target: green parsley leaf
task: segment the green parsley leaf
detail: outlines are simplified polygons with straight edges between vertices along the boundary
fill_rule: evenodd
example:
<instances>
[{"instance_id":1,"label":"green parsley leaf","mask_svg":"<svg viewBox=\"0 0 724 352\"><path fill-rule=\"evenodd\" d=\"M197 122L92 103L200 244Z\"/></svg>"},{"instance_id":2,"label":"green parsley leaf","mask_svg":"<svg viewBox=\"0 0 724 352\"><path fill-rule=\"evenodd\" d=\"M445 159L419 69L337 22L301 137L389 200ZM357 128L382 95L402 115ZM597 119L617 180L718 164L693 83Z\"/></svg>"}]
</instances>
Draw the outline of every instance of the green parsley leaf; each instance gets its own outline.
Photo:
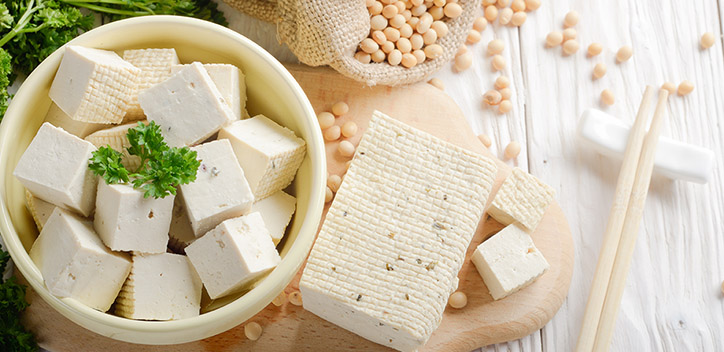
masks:
<instances>
[{"instance_id":1,"label":"green parsley leaf","mask_svg":"<svg viewBox=\"0 0 724 352\"><path fill-rule=\"evenodd\" d=\"M9 254L0 247L0 348L4 351L37 351L38 347L33 335L24 328L20 322L21 313L29 306L25 298L26 287L18 283L14 277L4 281L2 277L9 259Z\"/></svg>"},{"instance_id":2,"label":"green parsley leaf","mask_svg":"<svg viewBox=\"0 0 724 352\"><path fill-rule=\"evenodd\" d=\"M99 176L103 177L103 178L107 184L125 183L129 181L129 175L127 170L122 163L122 154L108 146L103 146L92 153L92 156L89 161L89 169Z\"/></svg>"},{"instance_id":3,"label":"green parsley leaf","mask_svg":"<svg viewBox=\"0 0 724 352\"><path fill-rule=\"evenodd\" d=\"M160 126L155 123L155 121L151 121L148 125L138 122L137 126L128 130L127 135L130 145L127 149L130 155L138 156L141 160L142 167L147 160L158 158L160 154L169 149L162 136Z\"/></svg>"}]
</instances>

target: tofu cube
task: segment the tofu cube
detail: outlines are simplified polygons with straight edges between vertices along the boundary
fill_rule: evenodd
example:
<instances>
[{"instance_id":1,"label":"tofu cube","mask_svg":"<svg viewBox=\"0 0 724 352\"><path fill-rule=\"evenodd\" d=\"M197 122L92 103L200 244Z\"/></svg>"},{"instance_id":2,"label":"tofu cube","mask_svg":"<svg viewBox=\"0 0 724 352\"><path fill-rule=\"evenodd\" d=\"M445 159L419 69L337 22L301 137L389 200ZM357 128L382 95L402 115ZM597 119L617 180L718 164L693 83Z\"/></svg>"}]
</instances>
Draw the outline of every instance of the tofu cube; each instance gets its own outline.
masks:
<instances>
[{"instance_id":1,"label":"tofu cube","mask_svg":"<svg viewBox=\"0 0 724 352\"><path fill-rule=\"evenodd\" d=\"M211 298L215 299L243 288L278 265L281 259L275 248L268 231L260 214L256 212L248 215L226 220L187 247L186 254L198 273Z\"/></svg>"},{"instance_id":2,"label":"tofu cube","mask_svg":"<svg viewBox=\"0 0 724 352\"><path fill-rule=\"evenodd\" d=\"M151 48L147 49L141 49L125 50L122 58L141 70L139 78L137 91L133 95L129 110L123 121L131 121L144 119L145 115L138 101L138 94L142 91L164 81L172 76L171 68L175 65L179 65L179 59L174 48L167 49L163 48Z\"/></svg>"},{"instance_id":3,"label":"tofu cube","mask_svg":"<svg viewBox=\"0 0 724 352\"><path fill-rule=\"evenodd\" d=\"M229 107L202 65L196 62L187 66L168 79L139 93L138 101L149 121L154 121L161 126L165 140L170 147L178 147L200 143L210 137L225 125L235 120L235 116Z\"/></svg>"},{"instance_id":4,"label":"tofu cube","mask_svg":"<svg viewBox=\"0 0 724 352\"><path fill-rule=\"evenodd\" d=\"M34 196L30 192L26 190L26 206L31 214L37 227L40 232L44 226L50 216L57 207L54 205L45 201Z\"/></svg>"},{"instance_id":5,"label":"tofu cube","mask_svg":"<svg viewBox=\"0 0 724 352\"><path fill-rule=\"evenodd\" d=\"M193 183L181 185L179 188L192 229L196 237L201 236L225 220L250 213L254 201L254 197L246 180L244 173L235 156L228 140L219 140L210 142L191 148L197 152L197 157L201 162L197 172L197 178Z\"/></svg>"},{"instance_id":6,"label":"tofu cube","mask_svg":"<svg viewBox=\"0 0 724 352\"><path fill-rule=\"evenodd\" d=\"M472 261L486 284L492 297L496 300L502 299L528 285L538 278L549 268L549 264L534 244L531 237L519 225L511 224L479 245L474 252Z\"/></svg>"},{"instance_id":7,"label":"tofu cube","mask_svg":"<svg viewBox=\"0 0 724 352\"><path fill-rule=\"evenodd\" d=\"M128 141L127 134L128 130L137 126L138 122L131 122L131 123L104 129L92 133L84 138L87 141L91 143L98 148L105 146L107 146L121 153L122 155L122 163L128 170L132 172L140 166L141 160L138 156L132 155L129 154L126 148L130 147L130 142Z\"/></svg>"},{"instance_id":8,"label":"tofu cube","mask_svg":"<svg viewBox=\"0 0 724 352\"><path fill-rule=\"evenodd\" d=\"M163 198L144 198L144 192L126 184L118 184L108 185L105 181L99 182L96 203L96 210L94 218L94 228L107 247L115 251L132 251L142 253L162 253L166 252L170 224L174 200L174 196L170 195Z\"/></svg>"},{"instance_id":9,"label":"tofu cube","mask_svg":"<svg viewBox=\"0 0 724 352\"><path fill-rule=\"evenodd\" d=\"M504 182L498 191L488 211L489 215L502 224L507 225L517 222L530 231L534 230L542 218L546 210L554 198L554 193L553 189L534 176L518 168L514 168L510 176Z\"/></svg>"},{"instance_id":10,"label":"tofu cube","mask_svg":"<svg viewBox=\"0 0 724 352\"><path fill-rule=\"evenodd\" d=\"M207 72L228 105L234 114L237 121L246 114L246 88L244 75L238 67L228 64L202 64ZM187 65L175 65L171 70L173 75Z\"/></svg>"},{"instance_id":11,"label":"tofu cube","mask_svg":"<svg viewBox=\"0 0 724 352\"><path fill-rule=\"evenodd\" d=\"M90 134L97 131L109 127L105 124L89 123L74 120L59 108L57 104L51 102L51 105L47 113L44 121L61 128L70 133L80 138L84 138Z\"/></svg>"},{"instance_id":12,"label":"tofu cube","mask_svg":"<svg viewBox=\"0 0 724 352\"><path fill-rule=\"evenodd\" d=\"M134 254L131 272L116 301L115 311L117 315L132 319L147 320L178 320L198 316L200 312L200 304L202 292L202 282L188 260L185 256L169 253L159 254Z\"/></svg>"},{"instance_id":13,"label":"tofu cube","mask_svg":"<svg viewBox=\"0 0 724 352\"><path fill-rule=\"evenodd\" d=\"M296 203L296 198L282 191L279 191L270 196L254 203L251 211L260 213L266 226L269 231L275 245L279 244L285 233L285 231L295 211Z\"/></svg>"},{"instance_id":14,"label":"tofu cube","mask_svg":"<svg viewBox=\"0 0 724 352\"><path fill-rule=\"evenodd\" d=\"M78 212L86 217L90 215L94 208L97 183L99 179L88 169L88 161L96 147L90 143L48 123L44 123L20 159L13 173L24 186L28 190L37 197L58 206Z\"/></svg>"},{"instance_id":15,"label":"tofu cube","mask_svg":"<svg viewBox=\"0 0 724 352\"><path fill-rule=\"evenodd\" d=\"M118 294L131 269L130 256L124 253L115 253L106 248L93 230L91 222L60 208L56 208L53 212L30 250L30 256L41 272L46 286L53 295L63 298L70 297L90 307L104 312L108 310Z\"/></svg>"},{"instance_id":16,"label":"tofu cube","mask_svg":"<svg viewBox=\"0 0 724 352\"><path fill-rule=\"evenodd\" d=\"M169 240L168 247L176 253L183 254L185 253L185 248L192 243L196 238L196 237L191 226L190 220L186 212L184 203L182 197L175 197L172 214L172 218L169 231Z\"/></svg>"},{"instance_id":17,"label":"tofu cube","mask_svg":"<svg viewBox=\"0 0 724 352\"><path fill-rule=\"evenodd\" d=\"M128 110L133 96L136 92L140 70L124 60L114 52L77 46L66 46L63 57L50 89L49 96L72 120L95 123L120 123Z\"/></svg>"},{"instance_id":18,"label":"tofu cube","mask_svg":"<svg viewBox=\"0 0 724 352\"><path fill-rule=\"evenodd\" d=\"M218 138L229 140L242 167L254 195L258 199L262 199L288 186L293 180L306 152L305 141L297 137L294 132L276 123L261 114L252 118L238 121L220 130Z\"/></svg>"}]
</instances>

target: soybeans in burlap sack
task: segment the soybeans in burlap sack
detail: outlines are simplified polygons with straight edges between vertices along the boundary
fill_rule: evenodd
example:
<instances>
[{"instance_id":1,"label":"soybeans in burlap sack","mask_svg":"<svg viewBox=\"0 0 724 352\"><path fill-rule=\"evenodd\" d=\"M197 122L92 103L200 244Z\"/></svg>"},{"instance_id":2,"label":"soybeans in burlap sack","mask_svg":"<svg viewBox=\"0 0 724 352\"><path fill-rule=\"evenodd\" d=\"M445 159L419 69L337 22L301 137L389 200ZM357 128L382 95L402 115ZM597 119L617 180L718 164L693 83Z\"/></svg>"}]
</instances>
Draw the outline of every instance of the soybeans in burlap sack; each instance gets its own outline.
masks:
<instances>
[{"instance_id":1,"label":"soybeans in burlap sack","mask_svg":"<svg viewBox=\"0 0 724 352\"><path fill-rule=\"evenodd\" d=\"M280 41L288 46L301 62L311 66L329 65L342 74L371 86L376 84L395 86L418 82L425 79L451 60L464 42L482 0L459 0L464 12L458 18L445 20L450 32L436 42L443 47L443 54L435 59L429 59L422 63L411 68L390 65L386 62L365 64L355 60L354 55L361 41L370 35L370 16L365 4L365 0L224 0L231 6L245 13L277 25L278 37Z\"/></svg>"}]
</instances>

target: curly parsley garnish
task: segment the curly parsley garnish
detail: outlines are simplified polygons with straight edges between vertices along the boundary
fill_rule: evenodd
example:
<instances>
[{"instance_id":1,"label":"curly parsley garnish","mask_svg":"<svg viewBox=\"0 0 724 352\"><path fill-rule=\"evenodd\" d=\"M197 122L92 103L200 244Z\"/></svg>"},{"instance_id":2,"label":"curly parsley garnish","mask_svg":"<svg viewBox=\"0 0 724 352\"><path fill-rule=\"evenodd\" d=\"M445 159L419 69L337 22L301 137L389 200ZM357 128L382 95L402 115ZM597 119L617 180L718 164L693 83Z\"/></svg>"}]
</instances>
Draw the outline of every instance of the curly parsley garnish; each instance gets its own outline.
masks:
<instances>
[{"instance_id":1,"label":"curly parsley garnish","mask_svg":"<svg viewBox=\"0 0 724 352\"><path fill-rule=\"evenodd\" d=\"M131 182L135 188L144 190L144 197L162 198L170 194L176 195L176 186L195 182L197 170L200 164L196 152L191 150L187 147L179 148L171 148L164 142L160 127L152 120L147 126L140 122L137 126L128 130L127 135L130 145L126 150L131 155L139 157L141 161L139 168L130 173L121 162L123 157L121 153L106 146L94 151L89 161L89 168L97 175L101 176L107 184L113 184Z\"/></svg>"},{"instance_id":2,"label":"curly parsley garnish","mask_svg":"<svg viewBox=\"0 0 724 352\"><path fill-rule=\"evenodd\" d=\"M34 351L38 350L37 344L32 334L25 329L20 322L20 315L29 305L25 299L25 293L26 287L18 283L14 277L4 280L3 275L7 264L10 258L8 252L4 251L0 245L0 348L4 351Z\"/></svg>"}]
</instances>

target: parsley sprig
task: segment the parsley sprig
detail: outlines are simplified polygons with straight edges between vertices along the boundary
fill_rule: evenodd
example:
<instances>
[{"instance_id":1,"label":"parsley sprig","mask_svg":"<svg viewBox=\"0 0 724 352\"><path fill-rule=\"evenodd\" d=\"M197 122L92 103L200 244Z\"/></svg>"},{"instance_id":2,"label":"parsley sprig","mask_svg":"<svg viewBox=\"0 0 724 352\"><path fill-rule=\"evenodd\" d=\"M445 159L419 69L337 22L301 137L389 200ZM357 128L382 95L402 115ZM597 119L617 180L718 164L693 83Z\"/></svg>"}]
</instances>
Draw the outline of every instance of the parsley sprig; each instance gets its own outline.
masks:
<instances>
[{"instance_id":1,"label":"parsley sprig","mask_svg":"<svg viewBox=\"0 0 724 352\"><path fill-rule=\"evenodd\" d=\"M197 170L200 164L196 151L192 151L188 147L178 148L171 148L164 142L160 127L152 120L147 126L140 122L137 126L128 130L127 135L130 146L126 149L128 154L139 157L141 161L140 166L131 173L122 165L123 154L106 146L94 151L89 161L89 169L103 178L106 183L113 184L131 182L135 188L144 190L144 197L162 198L170 194L176 195L176 186L195 182Z\"/></svg>"},{"instance_id":2,"label":"parsley sprig","mask_svg":"<svg viewBox=\"0 0 724 352\"><path fill-rule=\"evenodd\" d=\"M4 351L34 351L38 350L37 344L32 334L25 329L20 322L20 314L29 306L25 298L26 287L18 283L14 277L4 280L3 275L7 264L10 258L9 254L0 247L0 348Z\"/></svg>"}]
</instances>

